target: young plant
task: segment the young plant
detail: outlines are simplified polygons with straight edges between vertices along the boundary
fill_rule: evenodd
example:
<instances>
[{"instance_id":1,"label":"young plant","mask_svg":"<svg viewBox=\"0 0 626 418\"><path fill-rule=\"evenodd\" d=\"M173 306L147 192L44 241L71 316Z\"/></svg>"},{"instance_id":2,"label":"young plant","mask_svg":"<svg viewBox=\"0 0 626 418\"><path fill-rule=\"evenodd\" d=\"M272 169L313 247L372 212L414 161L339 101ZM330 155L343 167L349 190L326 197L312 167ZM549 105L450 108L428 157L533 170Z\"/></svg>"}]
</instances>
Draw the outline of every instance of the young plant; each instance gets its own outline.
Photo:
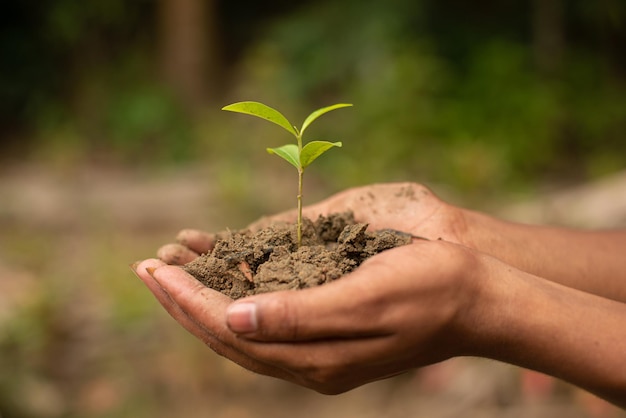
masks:
<instances>
[{"instance_id":1,"label":"young plant","mask_svg":"<svg viewBox=\"0 0 626 418\"><path fill-rule=\"evenodd\" d=\"M278 111L262 103L250 101L244 101L225 106L222 110L247 114L261 118L281 126L296 138L296 144L288 144L275 148L267 148L268 153L277 155L287 161L297 169L298 175L297 216L297 244L299 249L302 241L302 213L303 179L304 170L317 158L331 148L343 146L341 142L313 141L303 144L303 135L308 126L315 120L324 114L337 109L353 106L350 104L336 104L316 110L305 119L300 129L293 125Z\"/></svg>"}]
</instances>

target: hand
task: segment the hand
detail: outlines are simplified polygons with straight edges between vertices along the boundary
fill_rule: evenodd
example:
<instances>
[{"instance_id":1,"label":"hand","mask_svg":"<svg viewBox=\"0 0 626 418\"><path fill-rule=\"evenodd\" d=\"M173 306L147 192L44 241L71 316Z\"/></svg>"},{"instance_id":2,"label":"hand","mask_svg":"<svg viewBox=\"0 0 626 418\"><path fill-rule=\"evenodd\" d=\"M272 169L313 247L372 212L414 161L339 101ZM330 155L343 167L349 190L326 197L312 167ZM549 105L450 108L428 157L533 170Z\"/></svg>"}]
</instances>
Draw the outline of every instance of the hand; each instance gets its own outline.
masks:
<instances>
[{"instance_id":1,"label":"hand","mask_svg":"<svg viewBox=\"0 0 626 418\"><path fill-rule=\"evenodd\" d=\"M371 230L386 229L394 229L430 239L441 238L450 242L466 244L467 229L464 211L441 200L425 187L415 183L394 183L367 186L349 189L334 195L320 203L303 208L304 216L315 219L320 215L325 215L335 212L352 211L357 222L368 223ZM160 248L157 253L159 258L169 264L181 265L193 260L199 255L212 249L216 238L214 234L186 228L177 235L178 244L168 244ZM290 211L275 216L263 218L248 227L253 230L257 230L277 221L296 221L296 211Z\"/></svg>"},{"instance_id":2,"label":"hand","mask_svg":"<svg viewBox=\"0 0 626 418\"><path fill-rule=\"evenodd\" d=\"M307 217L352 210L357 221L369 223L371 229L392 228L437 241L420 241L379 254L342 279L320 287L293 292L274 292L235 301L202 285L180 269L158 260L145 260L135 270L165 308L180 323L217 352L251 370L301 384L324 393L338 393L368 382L459 355L477 355L529 368L569 381L625 408L626 391L623 354L626 349L626 305L615 301L626 301L626 284L622 254L626 239L626 231L586 231L515 224L445 204L421 185L407 183L369 186L347 190L304 210ZM169 264L182 264L213 248L215 235L187 229L179 234L180 244L161 247L158 256ZM273 221L296 219L292 211L251 224L251 229L258 229Z\"/></svg>"},{"instance_id":3,"label":"hand","mask_svg":"<svg viewBox=\"0 0 626 418\"><path fill-rule=\"evenodd\" d=\"M234 303L224 295L205 287L180 269L157 260L146 260L137 267L136 272L168 312L184 327L218 353L253 371L291 381L324 393L340 393L368 382L392 376L413 368L441 361L453 356L471 354L473 350L470 324L474 325L480 279L486 277L480 257L464 247L440 241L419 241L412 244L387 251L369 259L354 272L336 281L320 287L296 291L275 292L241 299Z\"/></svg>"},{"instance_id":4,"label":"hand","mask_svg":"<svg viewBox=\"0 0 626 418\"><path fill-rule=\"evenodd\" d=\"M399 230L430 239L441 239L454 243L458 243L482 253L491 255L516 268L561 284L601 296L626 302L626 271L623 267L623 249L626 244L626 231L587 231L541 226L531 226L504 221L490 216L451 205L439 199L427 187L414 183L396 183L373 185L350 189L335 195L319 203L305 208L305 216L315 219L318 215L352 210L357 221L369 223L371 230L389 228ZM177 234L179 243L162 246L157 253L159 258L169 264L181 265L212 249L215 242L215 235L195 230L186 229ZM275 221L295 221L295 210L278 215L262 219L249 226L253 230L261 228Z\"/></svg>"}]
</instances>

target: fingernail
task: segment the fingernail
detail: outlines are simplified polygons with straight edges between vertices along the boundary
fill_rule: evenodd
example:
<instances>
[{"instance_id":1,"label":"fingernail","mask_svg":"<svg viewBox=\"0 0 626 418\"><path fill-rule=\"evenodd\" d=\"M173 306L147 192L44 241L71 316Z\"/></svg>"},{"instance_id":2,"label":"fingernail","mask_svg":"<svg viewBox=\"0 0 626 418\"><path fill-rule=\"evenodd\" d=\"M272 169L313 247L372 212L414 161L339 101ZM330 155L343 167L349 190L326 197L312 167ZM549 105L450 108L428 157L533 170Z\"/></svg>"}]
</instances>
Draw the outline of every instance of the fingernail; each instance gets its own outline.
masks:
<instances>
[{"instance_id":1,"label":"fingernail","mask_svg":"<svg viewBox=\"0 0 626 418\"><path fill-rule=\"evenodd\" d=\"M131 269L135 272L136 272L138 265L142 262L140 261L136 261L130 264L129 265Z\"/></svg>"},{"instance_id":2,"label":"fingernail","mask_svg":"<svg viewBox=\"0 0 626 418\"><path fill-rule=\"evenodd\" d=\"M255 303L235 303L230 305L227 310L227 324L232 331L238 333L249 333L254 332L258 329L257 314L257 309Z\"/></svg>"},{"instance_id":3,"label":"fingernail","mask_svg":"<svg viewBox=\"0 0 626 418\"><path fill-rule=\"evenodd\" d=\"M154 272L155 272L157 268L155 267L146 267L145 269L146 271L159 286L163 289L163 288L161 284L157 278L155 276Z\"/></svg>"}]
</instances>

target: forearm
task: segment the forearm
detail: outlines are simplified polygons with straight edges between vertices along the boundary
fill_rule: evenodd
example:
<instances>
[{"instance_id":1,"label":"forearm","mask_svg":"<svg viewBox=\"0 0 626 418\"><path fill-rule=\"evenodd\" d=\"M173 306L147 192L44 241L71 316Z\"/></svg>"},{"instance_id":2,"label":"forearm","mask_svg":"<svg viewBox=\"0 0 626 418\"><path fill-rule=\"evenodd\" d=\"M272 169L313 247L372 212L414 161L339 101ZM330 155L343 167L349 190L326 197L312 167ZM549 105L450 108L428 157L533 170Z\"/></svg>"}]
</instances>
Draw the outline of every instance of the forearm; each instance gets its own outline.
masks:
<instances>
[{"instance_id":1,"label":"forearm","mask_svg":"<svg viewBox=\"0 0 626 418\"><path fill-rule=\"evenodd\" d=\"M478 213L467 211L465 215L467 220L468 238L466 245L492 255L520 269L561 284L615 300L626 302L626 230L604 231L589 231L543 226L534 226L504 221Z\"/></svg>"},{"instance_id":2,"label":"forearm","mask_svg":"<svg viewBox=\"0 0 626 418\"><path fill-rule=\"evenodd\" d=\"M482 350L479 355L539 371L565 380L600 396L622 407L626 407L626 329L626 305L560 285L514 269L503 274L500 268L497 277L490 277L487 291L483 292L481 326L477 327L486 331L480 337Z\"/></svg>"}]
</instances>

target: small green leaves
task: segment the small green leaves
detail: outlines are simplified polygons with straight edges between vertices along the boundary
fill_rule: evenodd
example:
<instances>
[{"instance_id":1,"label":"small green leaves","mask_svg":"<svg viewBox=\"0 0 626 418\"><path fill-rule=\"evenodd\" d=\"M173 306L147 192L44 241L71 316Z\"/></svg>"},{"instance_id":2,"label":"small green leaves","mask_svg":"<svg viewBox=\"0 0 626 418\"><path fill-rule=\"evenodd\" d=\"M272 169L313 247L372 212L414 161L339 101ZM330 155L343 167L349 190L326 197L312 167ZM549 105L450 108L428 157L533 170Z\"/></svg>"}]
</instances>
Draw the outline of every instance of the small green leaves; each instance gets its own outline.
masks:
<instances>
[{"instance_id":1,"label":"small green leaves","mask_svg":"<svg viewBox=\"0 0 626 418\"><path fill-rule=\"evenodd\" d=\"M304 132L311 123L324 114L336 109L353 106L350 104L336 104L313 111L305 120L300 131L293 125L278 111L262 103L250 101L244 101L225 106L222 110L247 114L267 120L280 126L295 136L297 143L284 145L276 148L267 148L268 153L277 155L288 162L298 170L298 189L297 200L298 206L297 229L297 244L299 249L302 242L302 189L304 169L321 155L331 148L343 146L341 142L311 141L303 146L302 136Z\"/></svg>"},{"instance_id":2,"label":"small green leaves","mask_svg":"<svg viewBox=\"0 0 626 418\"><path fill-rule=\"evenodd\" d=\"M284 159L300 171L301 165L299 154L298 146L294 144L288 144L277 148L267 148L268 153L277 155Z\"/></svg>"},{"instance_id":3,"label":"small green leaves","mask_svg":"<svg viewBox=\"0 0 626 418\"><path fill-rule=\"evenodd\" d=\"M275 148L267 148L268 152L279 156L301 171L309 165L316 159L332 147L342 147L342 142L312 141L303 146L302 141L302 137L305 130L319 117L331 111L338 109L352 106L352 104L340 103L318 109L313 112L305 119L300 130L290 123L286 117L276 110L262 103L253 101L244 101L231 104L222 108L222 110L247 114L272 122L280 126L295 136L298 144L290 144Z\"/></svg>"},{"instance_id":4,"label":"small green leaves","mask_svg":"<svg viewBox=\"0 0 626 418\"><path fill-rule=\"evenodd\" d=\"M236 103L223 107L222 110L252 115L272 122L282 127L292 134L297 137L299 136L297 131L290 123L285 116L276 110L262 103L250 101Z\"/></svg>"},{"instance_id":5,"label":"small green leaves","mask_svg":"<svg viewBox=\"0 0 626 418\"><path fill-rule=\"evenodd\" d=\"M267 152L278 156L284 159L297 169L302 170L312 163L312 162L329 149L333 147L342 147L342 142L312 141L305 145L300 153L299 153L297 144L289 144L276 148L267 148Z\"/></svg>"},{"instance_id":6,"label":"small green leaves","mask_svg":"<svg viewBox=\"0 0 626 418\"><path fill-rule=\"evenodd\" d=\"M330 106L319 109L311 113L305 120L300 130L300 135L302 135L307 127L315 120L324 114L336 109L354 106L351 104L336 104Z\"/></svg>"},{"instance_id":7,"label":"small green leaves","mask_svg":"<svg viewBox=\"0 0 626 418\"><path fill-rule=\"evenodd\" d=\"M300 154L300 164L303 170L305 168L321 155L329 149L333 147L341 147L343 143L339 142L317 141L311 141L304 146Z\"/></svg>"}]
</instances>

